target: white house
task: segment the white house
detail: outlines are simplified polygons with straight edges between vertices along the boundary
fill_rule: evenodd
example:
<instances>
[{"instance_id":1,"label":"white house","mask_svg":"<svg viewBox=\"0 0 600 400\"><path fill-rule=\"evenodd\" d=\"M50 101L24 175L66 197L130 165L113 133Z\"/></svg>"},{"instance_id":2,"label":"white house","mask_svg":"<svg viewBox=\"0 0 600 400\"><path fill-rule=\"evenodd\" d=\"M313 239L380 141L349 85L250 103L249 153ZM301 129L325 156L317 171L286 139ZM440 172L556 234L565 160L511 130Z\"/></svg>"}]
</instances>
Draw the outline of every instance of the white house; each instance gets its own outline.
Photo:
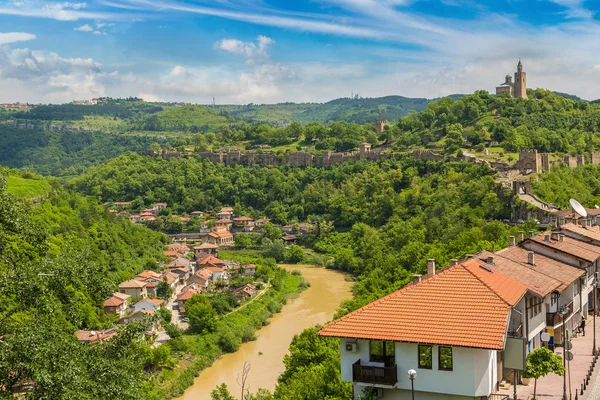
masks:
<instances>
[{"instance_id":1,"label":"white house","mask_svg":"<svg viewBox=\"0 0 600 400\"><path fill-rule=\"evenodd\" d=\"M540 299L539 295L519 281L484 266L473 260L468 260L435 272L435 264L430 260L428 277L416 276L414 283L323 326L319 335L340 338L342 380L353 383L355 399L367 390L377 390L379 395L386 399L411 399L411 382L407 374L408 369L416 369L419 377L415 381L415 398L430 400L454 400L486 397L492 394L499 380L499 371L502 367L498 354L506 348L507 332L518 331L519 318L513 318L514 309L527 295Z\"/></svg>"}]
</instances>

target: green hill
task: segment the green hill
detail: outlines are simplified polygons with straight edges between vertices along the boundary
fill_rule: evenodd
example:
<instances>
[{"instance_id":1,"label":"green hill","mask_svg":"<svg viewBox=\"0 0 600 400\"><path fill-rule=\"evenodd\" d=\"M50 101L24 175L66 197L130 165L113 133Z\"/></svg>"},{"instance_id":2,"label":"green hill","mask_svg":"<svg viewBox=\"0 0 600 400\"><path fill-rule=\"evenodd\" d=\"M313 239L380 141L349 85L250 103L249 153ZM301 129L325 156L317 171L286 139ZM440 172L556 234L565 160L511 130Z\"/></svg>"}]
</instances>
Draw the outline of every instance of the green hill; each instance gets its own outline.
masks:
<instances>
[{"instance_id":1,"label":"green hill","mask_svg":"<svg viewBox=\"0 0 600 400\"><path fill-rule=\"evenodd\" d=\"M423 98L409 98L401 96L385 96L387 97L356 99L344 98L338 99L322 104L310 109L291 115L296 121L305 123L313 121L325 123L339 120L361 124L374 123L378 118L380 113L383 113L384 118L392 122L396 121L400 118L407 115L412 111L420 111L425 109L430 100Z\"/></svg>"},{"instance_id":2,"label":"green hill","mask_svg":"<svg viewBox=\"0 0 600 400\"><path fill-rule=\"evenodd\" d=\"M169 107L162 111L148 115L132 124L132 129L136 130L157 131L163 132L167 131L199 133L214 132L236 127L240 128L246 123L224 112L218 112L206 106L192 105Z\"/></svg>"},{"instance_id":3,"label":"green hill","mask_svg":"<svg viewBox=\"0 0 600 400\"><path fill-rule=\"evenodd\" d=\"M24 199L39 198L45 196L49 193L51 188L48 182L40 177L37 177L32 174L29 174L21 176L11 174L7 176L6 191L19 199Z\"/></svg>"}]
</instances>

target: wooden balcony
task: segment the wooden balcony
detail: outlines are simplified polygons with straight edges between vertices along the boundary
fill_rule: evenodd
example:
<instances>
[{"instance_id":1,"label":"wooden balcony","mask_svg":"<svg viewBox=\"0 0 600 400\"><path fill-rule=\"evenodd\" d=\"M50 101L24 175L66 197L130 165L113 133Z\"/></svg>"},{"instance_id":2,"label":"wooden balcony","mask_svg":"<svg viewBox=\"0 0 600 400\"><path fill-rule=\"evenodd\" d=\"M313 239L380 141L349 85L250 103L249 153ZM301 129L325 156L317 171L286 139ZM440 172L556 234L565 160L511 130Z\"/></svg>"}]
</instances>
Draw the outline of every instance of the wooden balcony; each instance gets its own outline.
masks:
<instances>
[{"instance_id":1,"label":"wooden balcony","mask_svg":"<svg viewBox=\"0 0 600 400\"><path fill-rule=\"evenodd\" d=\"M552 313L546 313L546 326L551 327L562 324L563 319L558 312L554 312ZM569 318L573 312L573 303L571 302L568 306L568 312L564 317L565 320Z\"/></svg>"},{"instance_id":2,"label":"wooden balcony","mask_svg":"<svg viewBox=\"0 0 600 400\"><path fill-rule=\"evenodd\" d=\"M383 367L375 366L369 366L361 365L360 360L359 360L353 364L352 373L353 371L353 382L362 383L373 385L380 385L384 386L395 387L398 380L397 375L397 366L395 365Z\"/></svg>"}]
</instances>

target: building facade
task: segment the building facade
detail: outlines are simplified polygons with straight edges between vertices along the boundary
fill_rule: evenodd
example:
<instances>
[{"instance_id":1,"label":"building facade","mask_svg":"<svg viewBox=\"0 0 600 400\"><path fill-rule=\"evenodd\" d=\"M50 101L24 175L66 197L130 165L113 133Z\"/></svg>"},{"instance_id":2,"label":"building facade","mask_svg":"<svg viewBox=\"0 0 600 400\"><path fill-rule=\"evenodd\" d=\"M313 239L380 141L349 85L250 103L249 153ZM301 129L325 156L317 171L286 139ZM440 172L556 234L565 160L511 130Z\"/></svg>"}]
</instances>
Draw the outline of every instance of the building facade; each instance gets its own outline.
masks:
<instances>
[{"instance_id":1,"label":"building facade","mask_svg":"<svg viewBox=\"0 0 600 400\"><path fill-rule=\"evenodd\" d=\"M514 82L510 75L506 75L505 80L502 84L496 87L496 95L507 94L514 98L520 98L527 99L527 95L526 91L527 87L526 82L526 72L523 71L523 66L520 59L517 66L517 70L514 74Z\"/></svg>"}]
</instances>

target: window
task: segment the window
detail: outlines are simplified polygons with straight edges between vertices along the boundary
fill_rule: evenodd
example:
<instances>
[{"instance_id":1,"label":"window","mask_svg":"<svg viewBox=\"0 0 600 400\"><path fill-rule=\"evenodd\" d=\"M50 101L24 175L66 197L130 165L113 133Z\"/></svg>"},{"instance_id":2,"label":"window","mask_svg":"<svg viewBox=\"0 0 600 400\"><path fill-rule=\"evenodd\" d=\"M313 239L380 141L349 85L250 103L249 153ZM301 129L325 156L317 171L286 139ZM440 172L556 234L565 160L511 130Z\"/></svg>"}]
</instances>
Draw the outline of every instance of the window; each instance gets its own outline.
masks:
<instances>
[{"instance_id":1,"label":"window","mask_svg":"<svg viewBox=\"0 0 600 400\"><path fill-rule=\"evenodd\" d=\"M371 362L383 362L389 364L394 364L395 347L393 342L377 341L370 341L370 356L369 358Z\"/></svg>"},{"instance_id":2,"label":"window","mask_svg":"<svg viewBox=\"0 0 600 400\"><path fill-rule=\"evenodd\" d=\"M426 345L419 345L418 347L418 351L419 355L418 364L419 368L426 369L432 369L432 346Z\"/></svg>"},{"instance_id":3,"label":"window","mask_svg":"<svg viewBox=\"0 0 600 400\"><path fill-rule=\"evenodd\" d=\"M453 366L452 347L440 346L439 349L439 370L444 370L451 371L453 370Z\"/></svg>"}]
</instances>

